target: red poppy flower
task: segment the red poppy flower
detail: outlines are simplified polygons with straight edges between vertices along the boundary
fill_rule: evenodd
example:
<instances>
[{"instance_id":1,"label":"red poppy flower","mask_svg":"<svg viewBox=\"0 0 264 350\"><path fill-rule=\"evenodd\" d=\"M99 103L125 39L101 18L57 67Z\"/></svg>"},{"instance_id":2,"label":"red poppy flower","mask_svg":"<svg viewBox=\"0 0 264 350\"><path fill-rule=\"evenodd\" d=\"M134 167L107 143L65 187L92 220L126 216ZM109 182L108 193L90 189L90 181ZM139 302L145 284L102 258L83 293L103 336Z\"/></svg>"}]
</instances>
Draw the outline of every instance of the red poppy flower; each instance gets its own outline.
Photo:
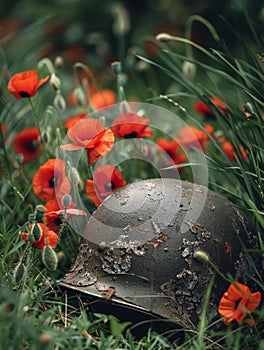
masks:
<instances>
[{"instance_id":1,"label":"red poppy flower","mask_svg":"<svg viewBox=\"0 0 264 350\"><path fill-rule=\"evenodd\" d=\"M150 121L150 119L143 118L134 113L127 112L120 115L114 120L112 125L112 129L116 137L125 138L133 138L152 137L152 131L149 127L148 129L147 127Z\"/></svg>"},{"instance_id":2,"label":"red poppy flower","mask_svg":"<svg viewBox=\"0 0 264 350\"><path fill-rule=\"evenodd\" d=\"M54 231L56 231L59 229L62 222L61 219L61 215L64 215L65 212L63 208L58 203L57 199L55 198L54 198L50 200L45 204L46 211L44 215L47 221L47 225ZM67 207L66 211L67 219L69 218L73 215L86 215L85 211L78 209L75 208L75 204L72 200L71 202Z\"/></svg>"},{"instance_id":3,"label":"red poppy flower","mask_svg":"<svg viewBox=\"0 0 264 350\"><path fill-rule=\"evenodd\" d=\"M180 153L181 148L180 147L178 143L174 140L168 140L164 138L159 138L156 142L158 146L160 146L168 155L171 159L171 165L176 164L178 164L186 162L186 156L184 153ZM177 170L181 170L184 168L180 168Z\"/></svg>"},{"instance_id":4,"label":"red poppy flower","mask_svg":"<svg viewBox=\"0 0 264 350\"><path fill-rule=\"evenodd\" d=\"M189 148L192 147L202 147L205 151L206 149L206 143L209 139L208 135L202 130L199 129L193 126L186 126L179 131L179 137L178 141L181 147ZM213 127L209 125L205 125L205 130L210 133L212 134L213 132Z\"/></svg>"},{"instance_id":5,"label":"red poppy flower","mask_svg":"<svg viewBox=\"0 0 264 350\"><path fill-rule=\"evenodd\" d=\"M10 92L18 99L35 96L37 89L47 82L51 76L47 76L41 79L38 78L38 71L36 70L30 70L28 71L27 71L15 74L10 80L7 87Z\"/></svg>"},{"instance_id":6,"label":"red poppy flower","mask_svg":"<svg viewBox=\"0 0 264 350\"><path fill-rule=\"evenodd\" d=\"M239 157L237 153L234 149L231 143L227 141L224 141L221 146L221 147L230 160L234 161ZM245 148L240 147L239 151L242 158L245 159L247 158L247 155L244 149Z\"/></svg>"},{"instance_id":7,"label":"red poppy flower","mask_svg":"<svg viewBox=\"0 0 264 350\"><path fill-rule=\"evenodd\" d=\"M200 101L199 101L194 104L194 111L200 114L207 116L214 117L214 113L204 102ZM228 109L227 106L218 99L214 97L210 98L211 102L217 107L224 113L226 113Z\"/></svg>"},{"instance_id":8,"label":"red poppy flower","mask_svg":"<svg viewBox=\"0 0 264 350\"><path fill-rule=\"evenodd\" d=\"M97 167L95 171L93 176L93 180L86 180L86 194L94 203L97 206L108 196L117 189L122 187L126 185L126 181L123 178L120 172L115 166L108 164L109 165L104 165Z\"/></svg>"},{"instance_id":9,"label":"red poppy flower","mask_svg":"<svg viewBox=\"0 0 264 350\"><path fill-rule=\"evenodd\" d=\"M228 290L224 294L219 303L218 311L223 318L226 325L230 324L234 319L240 324L246 315L251 313L259 306L261 299L261 293L259 292L252 293L248 287L238 282L234 282L229 286Z\"/></svg>"},{"instance_id":10,"label":"red poppy flower","mask_svg":"<svg viewBox=\"0 0 264 350\"><path fill-rule=\"evenodd\" d=\"M116 103L116 96L115 92L109 89L103 89L103 90L96 92L93 94L92 94L90 98L90 102L91 106L95 109L99 109L112 105Z\"/></svg>"},{"instance_id":11,"label":"red poppy flower","mask_svg":"<svg viewBox=\"0 0 264 350\"><path fill-rule=\"evenodd\" d=\"M33 240L33 247L37 249L43 250L46 245L48 244L51 248L55 248L57 244L58 240L58 235L47 226L41 223L36 224L39 226L40 232L41 232L40 237L38 240ZM32 242L31 241L29 238L30 234L26 232L21 233L21 235L26 243Z\"/></svg>"},{"instance_id":12,"label":"red poppy flower","mask_svg":"<svg viewBox=\"0 0 264 350\"><path fill-rule=\"evenodd\" d=\"M16 153L18 154L22 154L23 156L23 163L26 163L33 159L37 158L41 151L40 133L39 129L35 127L30 127L32 128L27 128L25 129L20 133L15 136L13 142L13 147Z\"/></svg>"},{"instance_id":13,"label":"red poppy flower","mask_svg":"<svg viewBox=\"0 0 264 350\"><path fill-rule=\"evenodd\" d=\"M95 163L100 157L104 155L113 147L114 141L114 135L110 128L106 128L100 121L94 118L84 118L70 128L67 133L68 137L72 143L63 145L60 147L64 150L69 150L71 151L85 148L87 151L87 155L89 163Z\"/></svg>"},{"instance_id":14,"label":"red poppy flower","mask_svg":"<svg viewBox=\"0 0 264 350\"><path fill-rule=\"evenodd\" d=\"M67 128L68 129L78 122L82 119L88 115L85 113L79 113L78 115L67 118L68 119L64 122L63 127Z\"/></svg>"},{"instance_id":15,"label":"red poppy flower","mask_svg":"<svg viewBox=\"0 0 264 350\"><path fill-rule=\"evenodd\" d=\"M61 198L66 194L69 194L71 189L71 185L69 180L66 176L66 165L64 161L60 159L50 159L40 167L35 174L32 181L33 190L36 195L42 200L47 201L56 197Z\"/></svg>"}]
</instances>

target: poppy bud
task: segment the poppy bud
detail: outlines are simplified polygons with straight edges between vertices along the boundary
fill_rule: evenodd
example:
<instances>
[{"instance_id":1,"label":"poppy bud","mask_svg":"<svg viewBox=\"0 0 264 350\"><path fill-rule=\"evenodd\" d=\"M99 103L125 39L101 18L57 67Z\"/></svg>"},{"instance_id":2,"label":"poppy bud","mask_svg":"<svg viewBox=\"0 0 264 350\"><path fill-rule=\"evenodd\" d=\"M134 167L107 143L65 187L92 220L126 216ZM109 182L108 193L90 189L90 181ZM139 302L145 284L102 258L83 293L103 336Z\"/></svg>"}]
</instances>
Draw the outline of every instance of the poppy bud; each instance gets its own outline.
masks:
<instances>
[{"instance_id":1,"label":"poppy bud","mask_svg":"<svg viewBox=\"0 0 264 350\"><path fill-rule=\"evenodd\" d=\"M60 110L64 111L66 108L66 103L64 98L61 94L57 94L55 97L53 102L55 107L59 109Z\"/></svg>"},{"instance_id":2,"label":"poppy bud","mask_svg":"<svg viewBox=\"0 0 264 350\"><path fill-rule=\"evenodd\" d=\"M74 90L74 94L76 98L77 102L79 106L84 106L88 103L87 102L86 96L82 88L80 87L76 87Z\"/></svg>"},{"instance_id":3,"label":"poppy bud","mask_svg":"<svg viewBox=\"0 0 264 350\"><path fill-rule=\"evenodd\" d=\"M77 168L73 167L71 167L69 173L69 177L71 182L76 185L80 185L81 183L80 175L79 174Z\"/></svg>"},{"instance_id":4,"label":"poppy bud","mask_svg":"<svg viewBox=\"0 0 264 350\"><path fill-rule=\"evenodd\" d=\"M28 222L32 223L33 222L35 221L35 214L34 213L30 213L28 216Z\"/></svg>"},{"instance_id":5,"label":"poppy bud","mask_svg":"<svg viewBox=\"0 0 264 350\"><path fill-rule=\"evenodd\" d=\"M26 268L23 262L20 262L15 268L13 272L13 278L16 283L17 283L21 282L24 276L26 269Z\"/></svg>"},{"instance_id":6,"label":"poppy bud","mask_svg":"<svg viewBox=\"0 0 264 350\"><path fill-rule=\"evenodd\" d=\"M61 56L57 56L54 61L54 64L55 68L60 69L62 69L64 65L64 61L62 57Z\"/></svg>"},{"instance_id":7,"label":"poppy bud","mask_svg":"<svg viewBox=\"0 0 264 350\"><path fill-rule=\"evenodd\" d=\"M42 251L42 261L47 270L51 271L55 271L57 267L58 261L57 255L56 254L52 248L48 245L46 245Z\"/></svg>"},{"instance_id":8,"label":"poppy bud","mask_svg":"<svg viewBox=\"0 0 264 350\"><path fill-rule=\"evenodd\" d=\"M46 206L44 206L40 204L41 205L36 205L36 210L37 212L41 212L43 213L48 210L44 207Z\"/></svg>"},{"instance_id":9,"label":"poppy bud","mask_svg":"<svg viewBox=\"0 0 264 350\"><path fill-rule=\"evenodd\" d=\"M70 195L64 195L62 199L62 203L64 207L65 208L69 206L71 202L72 199Z\"/></svg>"},{"instance_id":10,"label":"poppy bud","mask_svg":"<svg viewBox=\"0 0 264 350\"><path fill-rule=\"evenodd\" d=\"M118 75L118 74L122 73L122 65L120 61L115 61L111 63L111 67L114 73L114 74Z\"/></svg>"},{"instance_id":11,"label":"poppy bud","mask_svg":"<svg viewBox=\"0 0 264 350\"><path fill-rule=\"evenodd\" d=\"M32 235L33 236L35 241L38 241L40 239L42 232L41 227L38 225L40 224L34 223L31 228L30 235Z\"/></svg>"},{"instance_id":12,"label":"poppy bud","mask_svg":"<svg viewBox=\"0 0 264 350\"><path fill-rule=\"evenodd\" d=\"M51 87L56 91L60 89L61 83L60 79L53 73L51 76L50 80L49 82Z\"/></svg>"},{"instance_id":13,"label":"poppy bud","mask_svg":"<svg viewBox=\"0 0 264 350\"><path fill-rule=\"evenodd\" d=\"M155 36L156 40L160 41L165 42L169 41L173 39L173 36L169 35L171 34L165 33L161 33Z\"/></svg>"},{"instance_id":14,"label":"poppy bud","mask_svg":"<svg viewBox=\"0 0 264 350\"><path fill-rule=\"evenodd\" d=\"M252 118L254 116L255 112L251 103L247 102L243 107L243 111L245 115L247 118L248 119Z\"/></svg>"},{"instance_id":15,"label":"poppy bud","mask_svg":"<svg viewBox=\"0 0 264 350\"><path fill-rule=\"evenodd\" d=\"M196 65L193 63L188 61L184 61L182 67L182 71L184 75L187 79L192 80L194 77L196 73Z\"/></svg>"},{"instance_id":16,"label":"poppy bud","mask_svg":"<svg viewBox=\"0 0 264 350\"><path fill-rule=\"evenodd\" d=\"M48 210L44 207L46 206L44 206L40 204L41 205L36 205L35 210L36 219L38 222L42 221L44 213Z\"/></svg>"}]
</instances>

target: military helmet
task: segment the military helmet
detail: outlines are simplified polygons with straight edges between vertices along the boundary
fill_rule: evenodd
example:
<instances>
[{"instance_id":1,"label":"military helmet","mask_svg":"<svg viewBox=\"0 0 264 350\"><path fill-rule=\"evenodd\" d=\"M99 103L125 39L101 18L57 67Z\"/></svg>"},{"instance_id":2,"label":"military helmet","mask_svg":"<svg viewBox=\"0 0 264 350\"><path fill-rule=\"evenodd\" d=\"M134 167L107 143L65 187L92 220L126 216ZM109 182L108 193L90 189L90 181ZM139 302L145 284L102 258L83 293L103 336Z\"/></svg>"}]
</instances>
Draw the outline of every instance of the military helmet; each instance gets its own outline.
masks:
<instances>
[{"instance_id":1,"label":"military helmet","mask_svg":"<svg viewBox=\"0 0 264 350\"><path fill-rule=\"evenodd\" d=\"M230 274L236 279L246 283L251 267L242 251L241 246L254 247L254 237L242 213L227 199L203 186L184 181L168 178L156 178L145 180L140 180L119 189L106 198L89 219L84 232L76 259L70 270L58 283L63 287L92 297L91 309L97 312L110 313L125 318L122 316L132 317L134 321L150 318L155 318L175 320L179 326L195 327L198 323L205 293L214 273L213 265L196 259L197 251L202 252L225 275ZM209 306L216 317L219 299L227 287L227 282L216 274L214 281Z\"/></svg>"}]
</instances>

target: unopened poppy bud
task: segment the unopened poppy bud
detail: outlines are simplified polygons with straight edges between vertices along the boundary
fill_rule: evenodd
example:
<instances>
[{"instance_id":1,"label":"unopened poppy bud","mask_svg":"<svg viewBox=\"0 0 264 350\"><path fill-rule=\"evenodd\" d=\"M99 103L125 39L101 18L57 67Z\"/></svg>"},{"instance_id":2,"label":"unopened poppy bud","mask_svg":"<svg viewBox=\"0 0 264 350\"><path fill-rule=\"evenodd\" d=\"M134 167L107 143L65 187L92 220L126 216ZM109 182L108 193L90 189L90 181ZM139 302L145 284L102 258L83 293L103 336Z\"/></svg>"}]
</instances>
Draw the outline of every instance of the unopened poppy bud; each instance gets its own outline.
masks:
<instances>
[{"instance_id":1,"label":"unopened poppy bud","mask_svg":"<svg viewBox=\"0 0 264 350\"><path fill-rule=\"evenodd\" d=\"M64 98L61 94L57 94L55 97L53 102L55 107L60 110L64 111L66 108L66 103Z\"/></svg>"},{"instance_id":2,"label":"unopened poppy bud","mask_svg":"<svg viewBox=\"0 0 264 350\"><path fill-rule=\"evenodd\" d=\"M35 220L35 214L31 213L28 215L28 221L30 222L34 222Z\"/></svg>"},{"instance_id":3,"label":"unopened poppy bud","mask_svg":"<svg viewBox=\"0 0 264 350\"><path fill-rule=\"evenodd\" d=\"M35 208L35 211L36 219L38 222L42 221L44 213L48 210L44 207L46 206L41 205L37 205Z\"/></svg>"},{"instance_id":4,"label":"unopened poppy bud","mask_svg":"<svg viewBox=\"0 0 264 350\"><path fill-rule=\"evenodd\" d=\"M55 271L57 267L58 261L57 255L56 254L54 250L48 245L46 245L42 251L42 261L47 270L51 271Z\"/></svg>"},{"instance_id":5,"label":"unopened poppy bud","mask_svg":"<svg viewBox=\"0 0 264 350\"><path fill-rule=\"evenodd\" d=\"M38 241L40 239L42 232L40 225L38 223L34 223L31 227L30 235L32 235L33 236L35 241Z\"/></svg>"},{"instance_id":6,"label":"unopened poppy bud","mask_svg":"<svg viewBox=\"0 0 264 350\"><path fill-rule=\"evenodd\" d=\"M251 103L247 102L243 107L243 111L245 115L247 118L248 119L252 118L254 116L255 112Z\"/></svg>"},{"instance_id":7,"label":"unopened poppy bud","mask_svg":"<svg viewBox=\"0 0 264 350\"><path fill-rule=\"evenodd\" d=\"M60 89L61 83L60 79L53 73L52 75L51 73L51 77L49 81L51 87L56 91Z\"/></svg>"},{"instance_id":8,"label":"unopened poppy bud","mask_svg":"<svg viewBox=\"0 0 264 350\"><path fill-rule=\"evenodd\" d=\"M117 75L121 73L122 71L122 65L120 61L115 61L111 63L111 67L114 73L115 74Z\"/></svg>"},{"instance_id":9,"label":"unopened poppy bud","mask_svg":"<svg viewBox=\"0 0 264 350\"><path fill-rule=\"evenodd\" d=\"M161 33L155 36L156 40L164 42L169 41L173 39L173 38L174 37L169 34L165 33Z\"/></svg>"},{"instance_id":10,"label":"unopened poppy bud","mask_svg":"<svg viewBox=\"0 0 264 350\"><path fill-rule=\"evenodd\" d=\"M47 132L43 132L41 135L41 142L47 144L48 144L49 140L49 137Z\"/></svg>"},{"instance_id":11,"label":"unopened poppy bud","mask_svg":"<svg viewBox=\"0 0 264 350\"><path fill-rule=\"evenodd\" d=\"M35 207L37 212L41 212L43 213L48 210L44 207L46 206L43 206L41 203L40 205L36 205L36 207Z\"/></svg>"},{"instance_id":12,"label":"unopened poppy bud","mask_svg":"<svg viewBox=\"0 0 264 350\"><path fill-rule=\"evenodd\" d=\"M192 80L194 77L196 73L196 65L194 63L187 61L185 61L183 62L182 71L186 78L189 78L187 79Z\"/></svg>"},{"instance_id":13,"label":"unopened poppy bud","mask_svg":"<svg viewBox=\"0 0 264 350\"><path fill-rule=\"evenodd\" d=\"M23 262L20 262L15 268L13 272L13 278L16 283L17 283L21 282L24 277L24 276L26 269L26 268Z\"/></svg>"},{"instance_id":14,"label":"unopened poppy bud","mask_svg":"<svg viewBox=\"0 0 264 350\"><path fill-rule=\"evenodd\" d=\"M62 199L62 203L64 208L68 207L70 204L72 199L70 195L64 195Z\"/></svg>"},{"instance_id":15,"label":"unopened poppy bud","mask_svg":"<svg viewBox=\"0 0 264 350\"><path fill-rule=\"evenodd\" d=\"M61 56L57 56L54 61L54 65L56 69L62 69L64 65L64 61L62 57Z\"/></svg>"},{"instance_id":16,"label":"unopened poppy bud","mask_svg":"<svg viewBox=\"0 0 264 350\"><path fill-rule=\"evenodd\" d=\"M77 185L81 182L79 173L78 172L77 168L73 167L71 167L70 170L69 177L71 181L72 182L76 185Z\"/></svg>"},{"instance_id":17,"label":"unopened poppy bud","mask_svg":"<svg viewBox=\"0 0 264 350\"><path fill-rule=\"evenodd\" d=\"M76 98L76 100L79 106L84 106L88 103L87 102L86 96L82 88L80 87L76 87L74 90L74 94Z\"/></svg>"},{"instance_id":18,"label":"unopened poppy bud","mask_svg":"<svg viewBox=\"0 0 264 350\"><path fill-rule=\"evenodd\" d=\"M209 262L210 259L208 254L204 251L200 250L196 250L195 252L194 250L193 257L196 259L202 262Z\"/></svg>"}]
</instances>

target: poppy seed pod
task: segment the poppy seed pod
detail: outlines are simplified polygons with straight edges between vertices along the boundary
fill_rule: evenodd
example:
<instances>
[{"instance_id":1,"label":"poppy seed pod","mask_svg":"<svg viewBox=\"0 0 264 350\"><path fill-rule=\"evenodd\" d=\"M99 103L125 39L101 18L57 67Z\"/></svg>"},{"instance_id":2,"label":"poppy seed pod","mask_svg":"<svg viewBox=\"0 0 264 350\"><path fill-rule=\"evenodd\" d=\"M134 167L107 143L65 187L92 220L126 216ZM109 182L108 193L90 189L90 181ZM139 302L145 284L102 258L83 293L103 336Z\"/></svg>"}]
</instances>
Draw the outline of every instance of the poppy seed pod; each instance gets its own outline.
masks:
<instances>
[{"instance_id":1,"label":"poppy seed pod","mask_svg":"<svg viewBox=\"0 0 264 350\"><path fill-rule=\"evenodd\" d=\"M52 75L51 73L51 77L49 81L49 82L52 88L56 91L58 91L60 89L61 85L61 81L57 75L53 73Z\"/></svg>"},{"instance_id":2,"label":"poppy seed pod","mask_svg":"<svg viewBox=\"0 0 264 350\"><path fill-rule=\"evenodd\" d=\"M197 251L203 252L223 275L231 274L236 280L247 282L252 271L252 265L247 262L247 256L242 252L241 245L253 248L256 244L255 238L242 214L227 199L203 186L184 181L167 178L158 178L134 182L121 188L105 199L90 218L86 227L76 260L71 269L59 282L61 286L93 297L91 311L116 314L122 320L126 315L130 321L138 322L143 319L160 318L173 320L180 325L194 328L198 324L204 296L214 273L212 265L197 258ZM217 317L217 305L228 284L221 276L215 276L209 307L213 317ZM110 288L115 289L108 298Z\"/></svg>"}]
</instances>

